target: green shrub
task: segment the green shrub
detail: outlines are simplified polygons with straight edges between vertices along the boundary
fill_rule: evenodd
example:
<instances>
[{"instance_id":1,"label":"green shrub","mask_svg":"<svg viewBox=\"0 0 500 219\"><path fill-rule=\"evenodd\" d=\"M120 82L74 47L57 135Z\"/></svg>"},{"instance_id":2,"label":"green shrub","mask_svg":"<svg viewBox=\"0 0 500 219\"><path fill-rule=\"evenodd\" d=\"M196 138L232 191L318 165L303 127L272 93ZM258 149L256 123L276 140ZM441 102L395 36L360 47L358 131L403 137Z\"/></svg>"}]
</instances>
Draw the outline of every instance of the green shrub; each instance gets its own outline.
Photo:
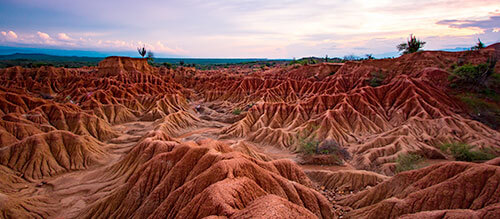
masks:
<instances>
[{"instance_id":1,"label":"green shrub","mask_svg":"<svg viewBox=\"0 0 500 219\"><path fill-rule=\"evenodd\" d=\"M303 138L299 138L298 141L299 141L299 145L301 149L302 152L306 154L316 154L316 152L320 142L314 138L310 139Z\"/></svg>"},{"instance_id":2,"label":"green shrub","mask_svg":"<svg viewBox=\"0 0 500 219\"><path fill-rule=\"evenodd\" d=\"M467 64L462 66L454 68L452 76L450 74L449 80L453 82L466 87L479 86L484 86L485 83L489 76L493 74L494 64L481 64L475 65Z\"/></svg>"},{"instance_id":3,"label":"green shrub","mask_svg":"<svg viewBox=\"0 0 500 219\"><path fill-rule=\"evenodd\" d=\"M371 78L367 79L368 84L373 87L377 87L381 85L382 85L382 83L385 79L385 74L381 72L372 72L371 74Z\"/></svg>"},{"instance_id":4,"label":"green shrub","mask_svg":"<svg viewBox=\"0 0 500 219\"><path fill-rule=\"evenodd\" d=\"M172 64L170 63L164 62L163 65L164 66L169 69L173 68L172 67Z\"/></svg>"},{"instance_id":5,"label":"green shrub","mask_svg":"<svg viewBox=\"0 0 500 219\"><path fill-rule=\"evenodd\" d=\"M240 115L242 111L241 109L237 108L236 108L231 112L235 115Z\"/></svg>"},{"instance_id":6,"label":"green shrub","mask_svg":"<svg viewBox=\"0 0 500 219\"><path fill-rule=\"evenodd\" d=\"M474 151L471 150L472 148L473 147L465 143L455 142L451 142L453 143L449 143L441 145L440 148L443 152L450 154L457 160L460 161L466 161L470 162L472 161L489 160L495 157L494 156L494 155L484 150Z\"/></svg>"},{"instance_id":7,"label":"green shrub","mask_svg":"<svg viewBox=\"0 0 500 219\"><path fill-rule=\"evenodd\" d=\"M478 41L476 45L471 48L471 50L477 50L481 49L485 47L484 43L482 43L482 42L478 37Z\"/></svg>"},{"instance_id":8,"label":"green shrub","mask_svg":"<svg viewBox=\"0 0 500 219\"><path fill-rule=\"evenodd\" d=\"M398 173L405 171L407 171L417 169L424 167L425 166L421 163L424 161L424 157L418 154L412 153L409 153L405 154L400 154L396 160L395 172Z\"/></svg>"},{"instance_id":9,"label":"green shrub","mask_svg":"<svg viewBox=\"0 0 500 219\"><path fill-rule=\"evenodd\" d=\"M494 129L500 128L500 109L497 103L500 99L498 92L500 88L500 74L494 73L497 57L490 57L486 63L476 65L466 64L461 66L455 67L448 79L450 82L450 87L459 91L466 91L469 93L463 93L457 96L461 101L467 105L470 110L469 114L471 118L484 124Z\"/></svg>"},{"instance_id":10,"label":"green shrub","mask_svg":"<svg viewBox=\"0 0 500 219\"><path fill-rule=\"evenodd\" d=\"M357 61L362 60L362 58L357 56L353 54L349 55L347 55L343 57L343 61L345 62L346 61Z\"/></svg>"},{"instance_id":11,"label":"green shrub","mask_svg":"<svg viewBox=\"0 0 500 219\"><path fill-rule=\"evenodd\" d=\"M405 54L413 53L418 51L427 43L417 39L415 36L411 35L410 36L406 43L402 43L397 46L398 51L402 51L404 55Z\"/></svg>"},{"instance_id":12,"label":"green shrub","mask_svg":"<svg viewBox=\"0 0 500 219\"><path fill-rule=\"evenodd\" d=\"M301 65L316 64L320 62L316 59L318 58L310 57L308 58L302 58L298 60L297 60L294 58L291 62L290 60L289 65L293 65L297 64Z\"/></svg>"},{"instance_id":13,"label":"green shrub","mask_svg":"<svg viewBox=\"0 0 500 219\"><path fill-rule=\"evenodd\" d=\"M473 119L478 121L494 129L500 128L500 108L496 105L494 103L490 103L482 99L475 96L474 94L469 93L464 95L459 96L460 100L466 104L472 111L470 115ZM490 94L490 98L496 99L499 97L495 94Z\"/></svg>"},{"instance_id":14,"label":"green shrub","mask_svg":"<svg viewBox=\"0 0 500 219\"><path fill-rule=\"evenodd\" d=\"M319 147L320 141L318 140L317 139L315 134L313 133L319 128L315 125L314 125L310 127L310 128L302 130L299 134L297 140L299 149L302 153L309 154L317 154Z\"/></svg>"}]
</instances>

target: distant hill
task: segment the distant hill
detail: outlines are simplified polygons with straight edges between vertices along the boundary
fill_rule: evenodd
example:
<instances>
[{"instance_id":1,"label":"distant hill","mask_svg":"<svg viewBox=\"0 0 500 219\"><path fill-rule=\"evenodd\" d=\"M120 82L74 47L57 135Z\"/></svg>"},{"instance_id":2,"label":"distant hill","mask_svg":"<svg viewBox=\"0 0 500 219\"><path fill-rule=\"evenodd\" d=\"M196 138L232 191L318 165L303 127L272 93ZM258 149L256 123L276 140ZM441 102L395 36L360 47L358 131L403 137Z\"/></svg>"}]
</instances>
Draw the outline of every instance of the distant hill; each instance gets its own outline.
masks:
<instances>
[{"instance_id":1,"label":"distant hill","mask_svg":"<svg viewBox=\"0 0 500 219\"><path fill-rule=\"evenodd\" d=\"M240 58L242 59L224 58L155 58L154 62L157 63L165 63L177 64L181 62L181 61L187 64L209 65L214 64L234 64L252 62L262 61L266 61L269 59L248 58L250 59Z\"/></svg>"},{"instance_id":2,"label":"distant hill","mask_svg":"<svg viewBox=\"0 0 500 219\"><path fill-rule=\"evenodd\" d=\"M96 66L105 57L91 57L69 56L59 56L43 54L31 53L15 53L8 55L0 55L0 68L12 67L13 66L31 67L50 66L72 68L76 68L86 66Z\"/></svg>"},{"instance_id":3,"label":"distant hill","mask_svg":"<svg viewBox=\"0 0 500 219\"><path fill-rule=\"evenodd\" d=\"M36 61L63 61L82 62L98 62L104 59L104 57L91 57L69 56L59 56L43 54L29 53L13 53L15 54L7 55L0 55L0 60L9 60L26 59Z\"/></svg>"},{"instance_id":4,"label":"distant hill","mask_svg":"<svg viewBox=\"0 0 500 219\"><path fill-rule=\"evenodd\" d=\"M51 55L36 53L15 53L8 55L0 55L0 68L15 66L32 67L37 67L42 65L46 65L60 67L69 67L95 66L106 57L96 57L74 56L63 56ZM215 65L234 64L265 61L272 61L267 59L249 58L236 59L226 58L155 58L153 62L159 64L163 63L178 64L182 63L186 64L205 65Z\"/></svg>"}]
</instances>

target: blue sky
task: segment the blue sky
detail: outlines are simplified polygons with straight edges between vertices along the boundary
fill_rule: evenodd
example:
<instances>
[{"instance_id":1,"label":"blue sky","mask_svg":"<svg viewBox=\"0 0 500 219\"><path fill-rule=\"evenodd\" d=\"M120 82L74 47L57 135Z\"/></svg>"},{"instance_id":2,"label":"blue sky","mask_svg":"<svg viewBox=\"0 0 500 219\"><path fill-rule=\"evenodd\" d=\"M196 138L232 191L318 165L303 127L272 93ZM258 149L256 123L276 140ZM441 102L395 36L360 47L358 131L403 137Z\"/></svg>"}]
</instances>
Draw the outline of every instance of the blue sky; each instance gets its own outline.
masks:
<instances>
[{"instance_id":1,"label":"blue sky","mask_svg":"<svg viewBox=\"0 0 500 219\"><path fill-rule=\"evenodd\" d=\"M285 58L328 55L334 56L374 54L379 57L397 55L396 45L404 40L412 33L427 43L425 49L429 50L463 48L472 47L479 37L486 44L500 42L500 1L484 0L479 1L463 0L412 0L402 1L380 0L313 0L181 0L114 1L110 0L0 0L0 48L38 48L42 51L60 51L64 54L70 54L74 51L88 51L92 54L114 55L127 54L133 55L137 46L144 45L161 57L209 57L232 58L240 57Z\"/></svg>"}]
</instances>

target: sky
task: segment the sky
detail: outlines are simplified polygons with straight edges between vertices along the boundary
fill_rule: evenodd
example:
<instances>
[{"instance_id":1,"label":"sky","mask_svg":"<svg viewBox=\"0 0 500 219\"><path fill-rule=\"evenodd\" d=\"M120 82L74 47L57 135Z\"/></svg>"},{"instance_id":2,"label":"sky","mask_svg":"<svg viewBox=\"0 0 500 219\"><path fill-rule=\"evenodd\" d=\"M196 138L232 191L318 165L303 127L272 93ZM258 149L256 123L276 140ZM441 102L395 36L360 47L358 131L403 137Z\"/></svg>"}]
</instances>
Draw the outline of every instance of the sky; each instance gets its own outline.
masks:
<instances>
[{"instance_id":1,"label":"sky","mask_svg":"<svg viewBox=\"0 0 500 219\"><path fill-rule=\"evenodd\" d=\"M427 43L423 49L432 50L471 48L479 37L486 45L500 42L500 0L398 0L211 0L145 0L141 1L121 0L0 0L0 47L25 51L60 51L64 54L72 54L78 51L89 51L89 54L106 55L125 54L136 56L136 47L144 45L158 57L240 58L296 58L314 56L342 57L346 55L363 56L371 53L376 57L397 56L396 44L404 42L411 33Z\"/></svg>"}]
</instances>

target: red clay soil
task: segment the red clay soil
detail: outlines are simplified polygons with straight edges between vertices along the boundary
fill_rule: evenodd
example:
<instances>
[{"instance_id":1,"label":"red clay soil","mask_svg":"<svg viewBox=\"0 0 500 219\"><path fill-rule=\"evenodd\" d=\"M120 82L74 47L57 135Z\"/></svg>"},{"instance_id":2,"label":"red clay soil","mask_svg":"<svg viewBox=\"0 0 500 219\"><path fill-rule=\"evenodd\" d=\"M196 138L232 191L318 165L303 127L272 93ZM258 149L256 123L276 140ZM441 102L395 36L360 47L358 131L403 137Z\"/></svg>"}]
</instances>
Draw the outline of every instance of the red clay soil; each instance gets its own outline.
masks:
<instances>
[{"instance_id":1,"label":"red clay soil","mask_svg":"<svg viewBox=\"0 0 500 219\"><path fill-rule=\"evenodd\" d=\"M459 62L476 64L485 62L499 51L498 44L478 51L460 52L429 51L406 55L395 59L353 61L340 64L325 64L281 66L261 69L236 67L205 71L182 67L175 69L151 67L146 60L124 57L109 57L94 67L71 69L49 67L31 68L11 67L0 71L0 218L310 218L334 218L338 217L363 218L500 218L499 190L500 170L498 158L485 163L454 162L452 157L439 149L440 144L454 141L467 143L475 150L483 149L500 156L500 133L469 117L464 104L450 94L448 76L452 65ZM396 157L414 152L436 165L395 175ZM319 142L322 150L336 151L328 155L303 156L305 142ZM373 86L373 76L381 75L380 86Z\"/></svg>"},{"instance_id":2,"label":"red clay soil","mask_svg":"<svg viewBox=\"0 0 500 219\"><path fill-rule=\"evenodd\" d=\"M355 209L346 215L350 218L394 218L402 216L409 217L420 217L431 218L458 215L463 218L498 218L500 211L499 205L500 199L500 166L460 162L449 162L438 164L422 169L401 173L374 187L343 199L339 204L351 207Z\"/></svg>"}]
</instances>

